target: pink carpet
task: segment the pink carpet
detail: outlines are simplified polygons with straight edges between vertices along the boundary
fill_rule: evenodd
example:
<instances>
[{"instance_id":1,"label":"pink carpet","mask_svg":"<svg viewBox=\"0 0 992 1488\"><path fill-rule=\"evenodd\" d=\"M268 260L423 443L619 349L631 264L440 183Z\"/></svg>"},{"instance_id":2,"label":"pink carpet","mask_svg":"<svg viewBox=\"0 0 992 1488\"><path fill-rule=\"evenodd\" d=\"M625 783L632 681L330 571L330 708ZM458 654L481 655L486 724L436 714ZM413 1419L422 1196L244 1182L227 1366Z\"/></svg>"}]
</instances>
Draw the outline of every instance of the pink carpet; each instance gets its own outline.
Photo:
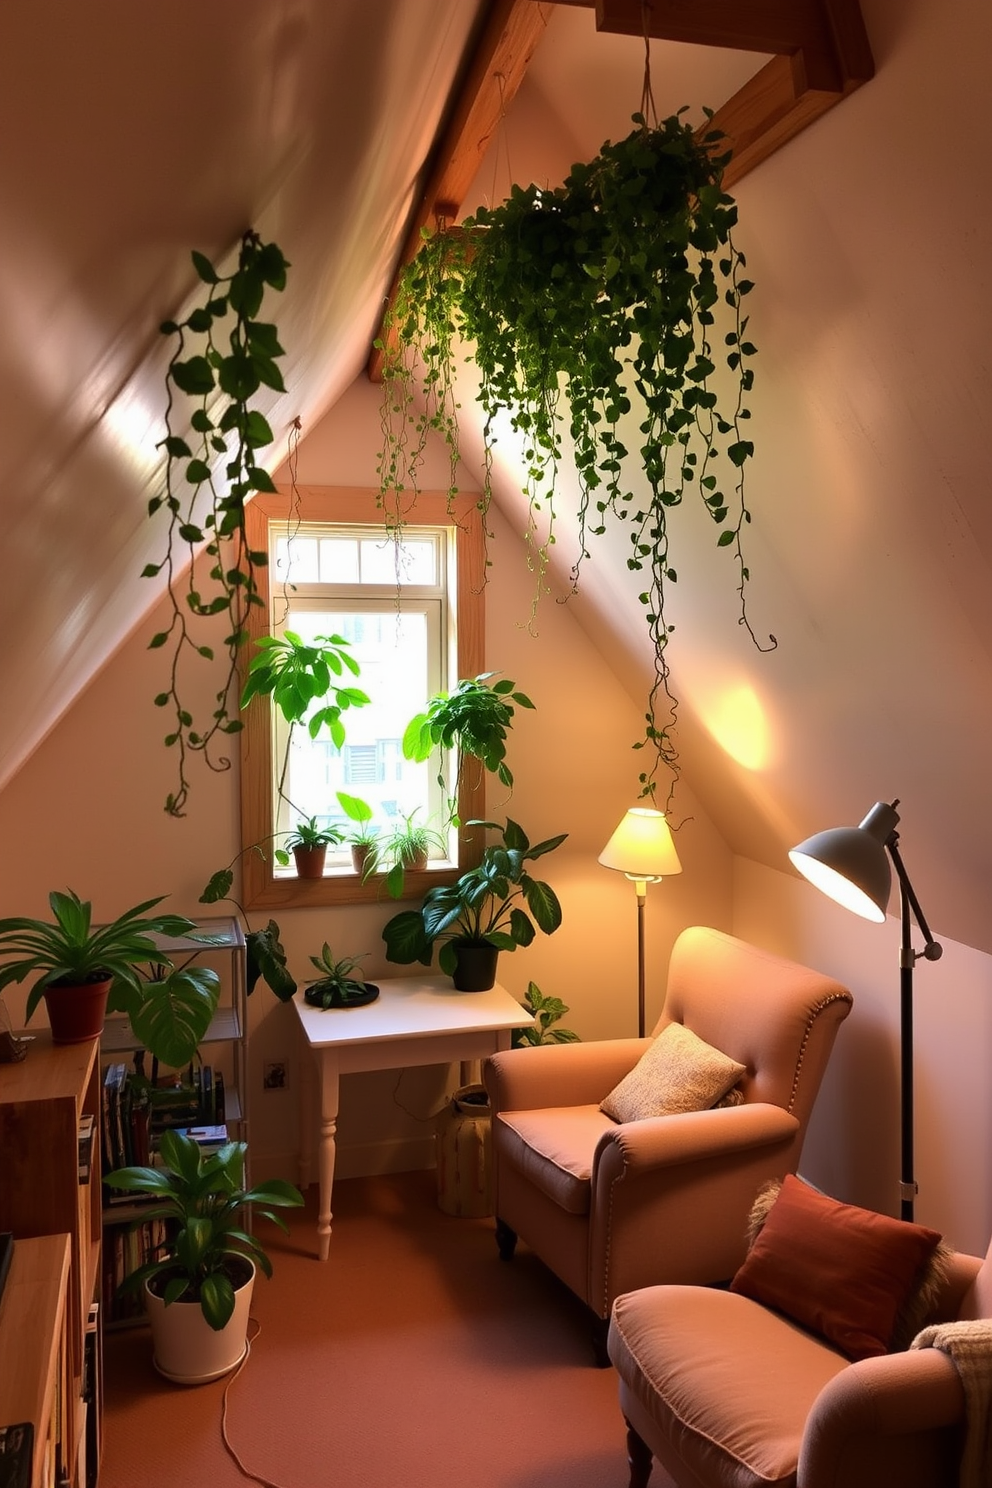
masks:
<instances>
[{"instance_id":1,"label":"pink carpet","mask_svg":"<svg viewBox=\"0 0 992 1488\"><path fill-rule=\"evenodd\" d=\"M304 1211L291 1212L289 1238L262 1220L259 1231L273 1260L274 1279L257 1281L252 1312L261 1328L243 1371L229 1388L227 1426L230 1441L249 1472L282 1488L555 1488L626 1488L625 1434L614 1371L594 1368L585 1310L522 1245L510 1264L498 1261L491 1220L458 1219L437 1208L433 1172L346 1181L335 1185L335 1216L329 1261L316 1261L315 1188ZM104 1446L101 1488L176 1488L176 1483L232 1488L247 1481L222 1445L220 1416L227 1380L193 1388L171 1385L154 1372L148 1330L142 1327L106 1336ZM667 1477L656 1465L651 1488L667 1488Z\"/></svg>"}]
</instances>

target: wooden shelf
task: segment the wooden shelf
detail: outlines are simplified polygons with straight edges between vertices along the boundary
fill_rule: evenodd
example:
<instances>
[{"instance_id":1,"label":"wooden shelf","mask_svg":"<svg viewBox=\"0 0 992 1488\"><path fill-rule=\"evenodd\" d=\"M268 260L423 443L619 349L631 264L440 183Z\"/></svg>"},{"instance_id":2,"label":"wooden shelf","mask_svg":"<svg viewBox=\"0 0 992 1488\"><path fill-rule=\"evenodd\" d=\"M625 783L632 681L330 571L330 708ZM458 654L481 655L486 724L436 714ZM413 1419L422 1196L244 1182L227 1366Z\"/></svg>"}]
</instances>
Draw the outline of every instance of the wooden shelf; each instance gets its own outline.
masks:
<instances>
[{"instance_id":1,"label":"wooden shelf","mask_svg":"<svg viewBox=\"0 0 992 1488\"><path fill-rule=\"evenodd\" d=\"M0 1066L0 1228L15 1235L14 1261L29 1248L27 1242L53 1236L68 1247L68 1274L65 1298L65 1385L60 1395L65 1429L60 1439L65 1481L71 1488L86 1488L96 1482L98 1464L87 1451L88 1372L86 1363L87 1333L92 1332L91 1311L98 1289L102 1234L99 1142L94 1142L88 1177L79 1177L79 1135L83 1116L99 1121L99 1045L96 1039L79 1044L54 1045L47 1029L36 1034L24 1061ZM96 1340L90 1343L99 1373L99 1319ZM20 1356L36 1326L33 1320L23 1343L18 1345L15 1356ZM99 1440L99 1420L89 1423L92 1440ZM99 1399L94 1398L91 1410L99 1416ZM2 1304L12 1283L9 1275Z\"/></svg>"},{"instance_id":2,"label":"wooden shelf","mask_svg":"<svg viewBox=\"0 0 992 1488\"><path fill-rule=\"evenodd\" d=\"M28 1423L33 1429L31 1488L40 1488L57 1479L69 1444L60 1437L66 1426L62 1410L67 1352L66 1306L70 1259L70 1238L68 1233L15 1241L11 1266L0 1303L0 1356L11 1366L0 1371L0 1426L8 1427Z\"/></svg>"}]
</instances>

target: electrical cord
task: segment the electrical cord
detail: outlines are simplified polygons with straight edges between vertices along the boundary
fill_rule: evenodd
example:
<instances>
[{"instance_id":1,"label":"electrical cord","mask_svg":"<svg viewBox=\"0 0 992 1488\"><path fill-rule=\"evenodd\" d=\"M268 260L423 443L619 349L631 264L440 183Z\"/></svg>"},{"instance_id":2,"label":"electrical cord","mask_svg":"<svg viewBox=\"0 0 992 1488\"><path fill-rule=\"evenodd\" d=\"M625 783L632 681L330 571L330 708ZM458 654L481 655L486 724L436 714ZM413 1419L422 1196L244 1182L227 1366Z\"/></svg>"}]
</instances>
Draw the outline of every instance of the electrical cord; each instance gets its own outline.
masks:
<instances>
[{"instance_id":1,"label":"electrical cord","mask_svg":"<svg viewBox=\"0 0 992 1488\"><path fill-rule=\"evenodd\" d=\"M224 1447L242 1475L265 1488L286 1488L286 1485L275 1482L248 1469L235 1449L229 1438L227 1426L228 1398L230 1390L244 1368L250 1356L252 1343L257 1339L261 1331L261 1324L253 1317L249 1317L249 1326L254 1324L254 1332L247 1336L245 1353L225 1386L222 1398L221 1421L221 1434Z\"/></svg>"}]
</instances>

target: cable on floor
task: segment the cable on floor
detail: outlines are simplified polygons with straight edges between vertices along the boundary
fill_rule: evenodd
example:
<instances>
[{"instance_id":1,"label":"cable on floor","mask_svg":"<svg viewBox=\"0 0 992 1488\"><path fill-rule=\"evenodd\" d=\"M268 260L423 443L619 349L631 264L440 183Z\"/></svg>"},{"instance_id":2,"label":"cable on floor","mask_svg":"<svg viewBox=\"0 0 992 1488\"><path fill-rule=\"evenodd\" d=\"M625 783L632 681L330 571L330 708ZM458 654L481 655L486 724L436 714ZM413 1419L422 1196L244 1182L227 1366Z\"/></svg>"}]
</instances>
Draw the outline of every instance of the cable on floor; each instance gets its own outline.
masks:
<instances>
[{"instance_id":1,"label":"cable on floor","mask_svg":"<svg viewBox=\"0 0 992 1488\"><path fill-rule=\"evenodd\" d=\"M221 1431L224 1447L242 1475L265 1488L287 1488L284 1484L277 1483L263 1476L254 1473L247 1468L230 1441L227 1428L228 1397L230 1390L248 1361L251 1351L251 1346L261 1332L261 1324L253 1317L249 1317L249 1325L254 1324L254 1332L247 1335L245 1352L240 1362L231 1375L225 1387L222 1398Z\"/></svg>"}]
</instances>

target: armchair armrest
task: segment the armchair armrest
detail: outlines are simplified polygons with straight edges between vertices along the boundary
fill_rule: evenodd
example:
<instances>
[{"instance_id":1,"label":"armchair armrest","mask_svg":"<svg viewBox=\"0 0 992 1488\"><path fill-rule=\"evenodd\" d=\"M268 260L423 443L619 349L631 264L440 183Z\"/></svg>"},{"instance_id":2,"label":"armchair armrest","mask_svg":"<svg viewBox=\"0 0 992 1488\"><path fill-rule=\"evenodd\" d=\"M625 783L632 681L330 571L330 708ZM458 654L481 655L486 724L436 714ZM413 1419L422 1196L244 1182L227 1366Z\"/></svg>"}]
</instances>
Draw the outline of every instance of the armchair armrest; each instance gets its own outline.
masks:
<instances>
[{"instance_id":1,"label":"armchair armrest","mask_svg":"<svg viewBox=\"0 0 992 1488\"><path fill-rule=\"evenodd\" d=\"M650 1039L620 1039L585 1043L549 1044L504 1051L487 1057L483 1066L483 1076L494 1114L502 1110L532 1110L550 1107L598 1104L634 1065L650 1044Z\"/></svg>"},{"instance_id":2,"label":"armchair armrest","mask_svg":"<svg viewBox=\"0 0 992 1488\"><path fill-rule=\"evenodd\" d=\"M686 1164L712 1157L722 1158L731 1153L792 1141L799 1128L799 1120L780 1107L763 1103L684 1113L620 1124L600 1138L593 1167L616 1164L630 1174L642 1174L654 1168Z\"/></svg>"},{"instance_id":3,"label":"armchair armrest","mask_svg":"<svg viewBox=\"0 0 992 1488\"><path fill-rule=\"evenodd\" d=\"M893 1482L903 1481L894 1439L904 1437L903 1450L918 1462L924 1452L940 1451L935 1438L927 1442L925 1434L959 1426L965 1418L965 1401L960 1379L950 1358L939 1350L927 1348L862 1360L841 1371L823 1388L809 1415L800 1452L797 1481L804 1488L834 1488L841 1482L849 1488L865 1488L878 1482L879 1461L890 1462Z\"/></svg>"}]
</instances>

